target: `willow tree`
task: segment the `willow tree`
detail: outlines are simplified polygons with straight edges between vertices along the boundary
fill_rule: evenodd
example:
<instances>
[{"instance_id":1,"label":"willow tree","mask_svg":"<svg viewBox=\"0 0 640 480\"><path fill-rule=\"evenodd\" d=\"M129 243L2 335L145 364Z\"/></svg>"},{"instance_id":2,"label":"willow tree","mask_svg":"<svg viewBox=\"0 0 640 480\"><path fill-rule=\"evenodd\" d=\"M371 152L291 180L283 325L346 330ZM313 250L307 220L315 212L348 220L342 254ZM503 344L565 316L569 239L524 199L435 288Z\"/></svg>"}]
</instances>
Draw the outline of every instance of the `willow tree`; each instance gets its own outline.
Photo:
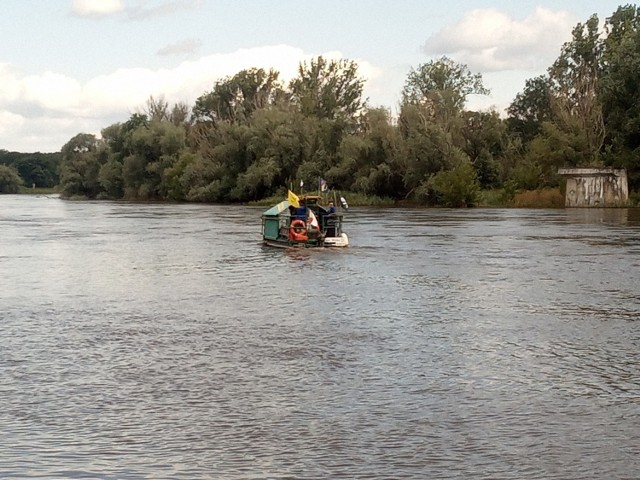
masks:
<instances>
[{"instance_id":1,"label":"willow tree","mask_svg":"<svg viewBox=\"0 0 640 480\"><path fill-rule=\"evenodd\" d=\"M298 76L290 82L289 87L292 100L304 115L333 120L339 118L354 120L364 109L366 102L363 98L364 79L358 75L358 67L357 62L345 59L335 60L328 60L320 56L308 62L301 62L298 69Z\"/></svg>"},{"instance_id":2,"label":"willow tree","mask_svg":"<svg viewBox=\"0 0 640 480\"><path fill-rule=\"evenodd\" d=\"M603 113L607 127L606 145L611 154L606 160L611 165L628 168L632 187L640 188L640 163L637 158L640 147L640 88L640 7L628 5L620 8L607 20L605 27L606 36L602 60L602 69L599 94L602 102Z\"/></svg>"},{"instance_id":3,"label":"willow tree","mask_svg":"<svg viewBox=\"0 0 640 480\"><path fill-rule=\"evenodd\" d=\"M402 92L402 102L421 105L427 107L432 115L457 115L465 108L468 97L473 94L486 95L491 92L484 87L481 74L471 72L466 65L455 62L451 59L444 56L438 59L428 62L410 70Z\"/></svg>"},{"instance_id":4,"label":"willow tree","mask_svg":"<svg viewBox=\"0 0 640 480\"><path fill-rule=\"evenodd\" d=\"M99 173L104 160L99 154L101 150L101 141L92 134L81 133L69 140L62 148L61 171L60 178L62 189L62 195L68 197L77 195L95 198L100 192Z\"/></svg>"},{"instance_id":5,"label":"willow tree","mask_svg":"<svg viewBox=\"0 0 640 480\"><path fill-rule=\"evenodd\" d=\"M253 69L243 70L232 76L216 82L212 90L199 97L196 101L192 112L196 121L217 123L222 122L234 123L239 122L244 122L251 118L254 111L265 107L277 98L282 96L282 87L278 81L279 74L276 70Z\"/></svg>"},{"instance_id":6,"label":"willow tree","mask_svg":"<svg viewBox=\"0 0 640 480\"><path fill-rule=\"evenodd\" d=\"M282 86L278 80L279 75L278 71L250 68L216 82L212 90L200 96L196 101L193 110L193 125L189 130L189 144L194 147L201 159L198 163L207 173L204 179L199 179L197 183L203 183L196 197L219 200L228 199L229 193L233 188L237 178L256 159L247 147L250 137L250 124L255 113L283 100L285 96Z\"/></svg>"},{"instance_id":7,"label":"willow tree","mask_svg":"<svg viewBox=\"0 0 640 480\"><path fill-rule=\"evenodd\" d=\"M16 169L6 165L0 164L0 193L6 193L11 194L20 192L18 191L23 182Z\"/></svg>"},{"instance_id":8,"label":"willow tree","mask_svg":"<svg viewBox=\"0 0 640 480\"><path fill-rule=\"evenodd\" d=\"M405 159L400 150L400 140L398 130L393 123L391 114L387 109L381 108L367 110L363 117L363 131L357 134L346 137L341 146L340 153L341 163L326 174L330 180L336 180L350 190L364 194L402 198L405 194L403 179L406 169Z\"/></svg>"},{"instance_id":9,"label":"willow tree","mask_svg":"<svg viewBox=\"0 0 640 480\"><path fill-rule=\"evenodd\" d=\"M551 102L551 82L547 75L540 76L526 80L524 90L518 93L513 101L508 108L507 125L511 133L515 134L523 143L529 142L537 135L541 133L543 122L551 121L553 117Z\"/></svg>"},{"instance_id":10,"label":"willow tree","mask_svg":"<svg viewBox=\"0 0 640 480\"><path fill-rule=\"evenodd\" d=\"M303 128L298 131L304 135L299 139L305 146L306 154L295 172L287 172L295 178L301 179L310 184L315 185L319 177L323 177L341 162L341 145L345 138L357 132L361 126L361 115L366 107L366 101L363 97L364 79L359 76L357 62L345 59L329 60L320 56L307 62L300 63L297 76L289 84L289 93L292 106L302 117ZM338 177L329 179L337 182ZM337 187L346 188L343 183Z\"/></svg>"},{"instance_id":11,"label":"willow tree","mask_svg":"<svg viewBox=\"0 0 640 480\"><path fill-rule=\"evenodd\" d=\"M600 153L605 137L605 127L602 108L598 95L602 49L603 45L600 37L598 16L592 15L586 23L580 23L573 29L571 41L564 44L559 57L549 69L549 76L551 83L551 105L556 123L567 134L568 148L582 152L583 164L598 164Z\"/></svg>"},{"instance_id":12,"label":"willow tree","mask_svg":"<svg viewBox=\"0 0 640 480\"><path fill-rule=\"evenodd\" d=\"M442 182L430 180L442 172L451 170L455 173L444 178L470 184L454 189L454 193L462 191L466 188L470 191L477 190L477 175L472 166L470 171L471 158L465 150L467 144L464 131L468 126L464 112L468 97L473 94L486 95L490 91L485 88L480 74L471 72L466 65L457 63L446 57L441 57L410 70L402 92L402 102L399 125L403 140L404 155L407 160L405 179L406 188L418 199L433 203L443 202L444 196L438 194L434 189L441 190ZM463 198L460 203L468 204L473 202L468 198ZM447 195L446 203L458 203Z\"/></svg>"}]
</instances>

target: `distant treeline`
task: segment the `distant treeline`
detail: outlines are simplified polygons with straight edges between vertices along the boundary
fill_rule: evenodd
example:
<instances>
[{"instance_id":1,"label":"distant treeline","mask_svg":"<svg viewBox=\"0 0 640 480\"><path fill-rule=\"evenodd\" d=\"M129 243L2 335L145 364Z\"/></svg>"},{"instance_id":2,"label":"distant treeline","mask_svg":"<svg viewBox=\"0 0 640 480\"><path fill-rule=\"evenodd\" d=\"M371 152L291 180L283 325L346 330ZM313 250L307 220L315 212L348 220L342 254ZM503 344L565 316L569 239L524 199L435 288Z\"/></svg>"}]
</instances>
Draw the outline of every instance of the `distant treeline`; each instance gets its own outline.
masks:
<instances>
[{"instance_id":1,"label":"distant treeline","mask_svg":"<svg viewBox=\"0 0 640 480\"><path fill-rule=\"evenodd\" d=\"M350 60L331 61L320 57L300 65L296 77L286 85L279 81L278 71L249 68L217 82L192 105L170 105L161 98L149 98L145 111L104 129L99 139L89 134L77 134L62 149L60 171L62 194L69 197L148 199L211 202L245 202L281 194L302 180L311 191L322 177L333 188L365 195L451 206L473 205L481 189L501 190L505 203L520 191L559 187L558 167L607 166L628 169L632 191L640 189L640 43L640 9L629 5L617 9L602 25L596 15L574 27L572 40L563 45L559 56L543 76L528 80L509 108L506 119L494 111L471 111L466 108L469 95L488 94L480 75L444 56L409 70L396 116L389 109L370 107L362 96L364 80L358 75L357 64Z\"/></svg>"},{"instance_id":2,"label":"distant treeline","mask_svg":"<svg viewBox=\"0 0 640 480\"><path fill-rule=\"evenodd\" d=\"M59 170L61 157L61 153L25 153L11 152L4 150L0 150L0 193L7 192L18 192L18 187L22 184L29 187L46 188L53 188L59 184Z\"/></svg>"}]
</instances>

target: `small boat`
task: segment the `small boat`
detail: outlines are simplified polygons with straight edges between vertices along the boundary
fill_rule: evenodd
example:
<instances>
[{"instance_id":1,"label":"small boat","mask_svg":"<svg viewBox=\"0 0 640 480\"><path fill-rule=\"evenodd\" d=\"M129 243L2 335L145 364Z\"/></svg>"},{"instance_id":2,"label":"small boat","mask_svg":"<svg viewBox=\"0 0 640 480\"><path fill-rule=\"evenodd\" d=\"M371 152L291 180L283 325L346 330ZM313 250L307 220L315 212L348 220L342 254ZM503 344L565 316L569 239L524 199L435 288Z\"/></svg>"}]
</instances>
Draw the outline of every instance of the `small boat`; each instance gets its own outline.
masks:
<instances>
[{"instance_id":1,"label":"small boat","mask_svg":"<svg viewBox=\"0 0 640 480\"><path fill-rule=\"evenodd\" d=\"M297 247L301 248L344 247L350 246L347 234L342 231L343 215L337 212L333 206L324 206L320 204L321 197L313 195L304 195L299 197L295 197L299 206L292 205L289 200L285 200L270 208L262 214L262 229L263 243L268 246L284 248Z\"/></svg>"}]
</instances>

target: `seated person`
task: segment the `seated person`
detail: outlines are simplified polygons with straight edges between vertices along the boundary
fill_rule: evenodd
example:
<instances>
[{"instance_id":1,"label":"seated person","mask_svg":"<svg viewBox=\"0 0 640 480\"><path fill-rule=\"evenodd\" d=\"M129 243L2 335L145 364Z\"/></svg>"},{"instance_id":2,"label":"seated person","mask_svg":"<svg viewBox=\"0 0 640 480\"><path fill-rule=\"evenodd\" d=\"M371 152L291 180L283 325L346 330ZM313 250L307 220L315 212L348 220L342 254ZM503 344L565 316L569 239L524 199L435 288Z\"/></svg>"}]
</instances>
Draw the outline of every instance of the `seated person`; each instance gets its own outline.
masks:
<instances>
[{"instance_id":1,"label":"seated person","mask_svg":"<svg viewBox=\"0 0 640 480\"><path fill-rule=\"evenodd\" d=\"M333 202L330 201L328 205L327 212L328 215L335 214L336 210L336 209Z\"/></svg>"}]
</instances>

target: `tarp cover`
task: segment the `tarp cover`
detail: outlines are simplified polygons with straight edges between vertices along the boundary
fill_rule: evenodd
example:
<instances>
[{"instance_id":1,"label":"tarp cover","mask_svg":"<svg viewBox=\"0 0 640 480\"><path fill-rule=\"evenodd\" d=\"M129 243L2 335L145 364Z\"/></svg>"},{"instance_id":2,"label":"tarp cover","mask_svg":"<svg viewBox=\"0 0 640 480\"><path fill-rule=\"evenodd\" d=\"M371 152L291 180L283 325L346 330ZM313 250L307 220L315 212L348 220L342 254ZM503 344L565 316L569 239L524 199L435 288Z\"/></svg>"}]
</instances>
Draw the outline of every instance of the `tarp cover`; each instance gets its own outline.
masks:
<instances>
[{"instance_id":1,"label":"tarp cover","mask_svg":"<svg viewBox=\"0 0 640 480\"><path fill-rule=\"evenodd\" d=\"M263 213L264 216L277 216L284 211L288 209L289 205L289 201L285 200L276 205L268 209L268 210Z\"/></svg>"}]
</instances>

